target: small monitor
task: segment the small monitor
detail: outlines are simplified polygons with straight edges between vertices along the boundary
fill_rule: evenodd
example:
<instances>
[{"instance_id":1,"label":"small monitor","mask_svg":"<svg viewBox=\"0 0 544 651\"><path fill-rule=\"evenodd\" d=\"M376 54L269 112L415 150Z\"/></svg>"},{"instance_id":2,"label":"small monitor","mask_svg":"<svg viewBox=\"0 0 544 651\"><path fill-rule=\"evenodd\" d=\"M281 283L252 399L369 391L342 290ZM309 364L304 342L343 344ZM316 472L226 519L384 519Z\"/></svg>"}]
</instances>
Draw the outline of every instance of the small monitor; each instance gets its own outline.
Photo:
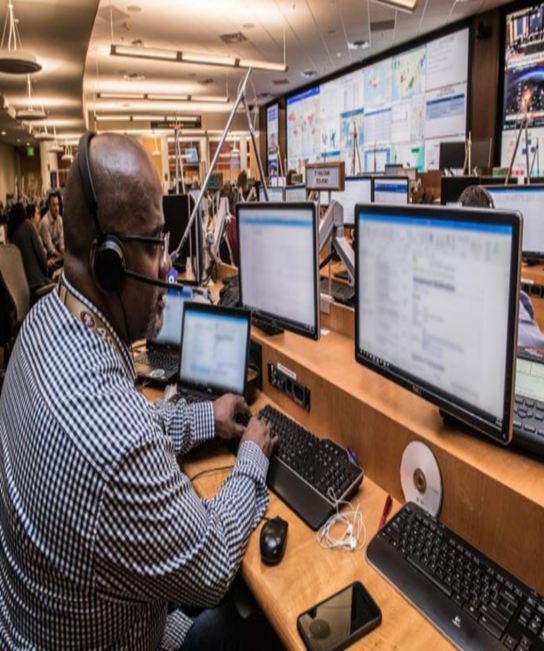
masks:
<instances>
[{"instance_id":1,"label":"small monitor","mask_svg":"<svg viewBox=\"0 0 544 651\"><path fill-rule=\"evenodd\" d=\"M316 205L312 202L300 203L265 203L237 204L236 209L239 250L240 299L243 306L252 310L258 318L274 322L282 327L315 339L319 338L318 230Z\"/></svg>"},{"instance_id":2,"label":"small monitor","mask_svg":"<svg viewBox=\"0 0 544 651\"><path fill-rule=\"evenodd\" d=\"M373 177L372 182L372 198L374 203L389 204L407 204L409 199L409 179L406 177Z\"/></svg>"},{"instance_id":3,"label":"small monitor","mask_svg":"<svg viewBox=\"0 0 544 651\"><path fill-rule=\"evenodd\" d=\"M531 259L539 259L544 258L544 185L510 185L506 186L488 186L487 189L491 195L496 208L503 210L520 212L523 217L523 227L522 250L525 257Z\"/></svg>"},{"instance_id":4,"label":"small monitor","mask_svg":"<svg viewBox=\"0 0 544 651\"><path fill-rule=\"evenodd\" d=\"M520 260L521 217L519 213L490 210L412 206L371 206L357 207L356 238L356 359L362 364L439 406L445 413L466 423L503 444L507 444L512 436Z\"/></svg>"},{"instance_id":5,"label":"small monitor","mask_svg":"<svg viewBox=\"0 0 544 651\"><path fill-rule=\"evenodd\" d=\"M161 329L155 338L146 342L146 346L161 347L176 350L180 347L183 314L186 301L190 301L192 297L192 291L190 287L181 285L172 284L167 290L165 296L165 304Z\"/></svg>"},{"instance_id":6,"label":"small monitor","mask_svg":"<svg viewBox=\"0 0 544 651\"><path fill-rule=\"evenodd\" d=\"M281 202L285 200L285 188L281 187L267 187L268 197L269 202ZM259 202L266 202L264 191L261 186L259 189Z\"/></svg>"},{"instance_id":7,"label":"small monitor","mask_svg":"<svg viewBox=\"0 0 544 651\"><path fill-rule=\"evenodd\" d=\"M186 304L183 316L183 331L181 340L178 384L181 389L191 389L216 395L222 395L228 392L244 396L246 389L250 334L250 314L247 310L232 309L200 303L191 302Z\"/></svg>"},{"instance_id":8,"label":"small monitor","mask_svg":"<svg viewBox=\"0 0 544 651\"><path fill-rule=\"evenodd\" d=\"M485 139L483 140L476 140L472 141L471 152L471 166L483 169L492 167L492 158L491 154L492 150L492 139Z\"/></svg>"},{"instance_id":9,"label":"small monitor","mask_svg":"<svg viewBox=\"0 0 544 651\"><path fill-rule=\"evenodd\" d=\"M163 210L165 221L165 232L170 232L170 241L169 252L171 253L176 250L182 238L190 218L190 199L189 195L165 195L163 198ZM202 273L203 263L203 239L202 228L199 228L198 220L195 220L189 236L180 254L180 261L184 265L188 257L192 256L193 269L197 271L197 257L200 265L200 273ZM201 191L196 191L197 196Z\"/></svg>"},{"instance_id":10,"label":"small monitor","mask_svg":"<svg viewBox=\"0 0 544 651\"><path fill-rule=\"evenodd\" d=\"M384 168L384 175L387 177L391 177L391 176L395 177L401 175L403 170L403 165L399 164L386 164Z\"/></svg>"},{"instance_id":11,"label":"small monitor","mask_svg":"<svg viewBox=\"0 0 544 651\"><path fill-rule=\"evenodd\" d=\"M459 142L441 142L439 152L439 167L441 170L448 169L463 169L465 165L465 141Z\"/></svg>"},{"instance_id":12,"label":"small monitor","mask_svg":"<svg viewBox=\"0 0 544 651\"><path fill-rule=\"evenodd\" d=\"M332 199L337 201L342 205L344 217L344 226L351 227L355 226L355 207L357 203L372 203L372 177L367 176L365 177L347 177L345 181L345 192L332 192Z\"/></svg>"},{"instance_id":13,"label":"small monitor","mask_svg":"<svg viewBox=\"0 0 544 651\"><path fill-rule=\"evenodd\" d=\"M187 148L185 151L186 160L186 164L193 165L197 165L199 162L198 153L198 149L195 147L190 147L192 148Z\"/></svg>"},{"instance_id":14,"label":"small monitor","mask_svg":"<svg viewBox=\"0 0 544 651\"><path fill-rule=\"evenodd\" d=\"M480 177L474 176L461 176L457 177L453 176L442 176L441 181L441 203L443 206L458 203L461 196L465 189L469 187L480 185L481 183Z\"/></svg>"},{"instance_id":15,"label":"small monitor","mask_svg":"<svg viewBox=\"0 0 544 651\"><path fill-rule=\"evenodd\" d=\"M298 185L296 186L286 186L285 191L285 200L288 202L307 202L306 189L304 185Z\"/></svg>"}]
</instances>

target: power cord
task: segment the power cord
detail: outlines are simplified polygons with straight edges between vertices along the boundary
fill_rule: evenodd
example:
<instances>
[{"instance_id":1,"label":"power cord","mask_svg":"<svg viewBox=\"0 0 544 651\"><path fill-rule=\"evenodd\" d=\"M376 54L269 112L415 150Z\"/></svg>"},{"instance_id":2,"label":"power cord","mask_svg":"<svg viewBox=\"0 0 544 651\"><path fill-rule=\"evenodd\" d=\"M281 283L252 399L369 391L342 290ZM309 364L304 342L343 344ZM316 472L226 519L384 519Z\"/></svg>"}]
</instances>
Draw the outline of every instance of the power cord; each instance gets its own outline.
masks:
<instances>
[{"instance_id":1,"label":"power cord","mask_svg":"<svg viewBox=\"0 0 544 651\"><path fill-rule=\"evenodd\" d=\"M199 472L195 475L193 477L189 477L190 481L193 482L198 478L206 474L223 471L230 470L234 469L234 465L227 465L229 466L225 466L208 469Z\"/></svg>"},{"instance_id":2,"label":"power cord","mask_svg":"<svg viewBox=\"0 0 544 651\"><path fill-rule=\"evenodd\" d=\"M345 500L337 499L332 488L329 488L328 493L329 498L335 503L336 513L330 517L317 533L317 539L320 546L325 549L346 549L352 552L362 550L366 543L366 539L367 535L362 513L360 510L359 504L354 508L351 502ZM344 526L343 533L339 536L333 534L333 529L338 526ZM343 513L340 512L340 506L348 506L350 509Z\"/></svg>"}]
</instances>

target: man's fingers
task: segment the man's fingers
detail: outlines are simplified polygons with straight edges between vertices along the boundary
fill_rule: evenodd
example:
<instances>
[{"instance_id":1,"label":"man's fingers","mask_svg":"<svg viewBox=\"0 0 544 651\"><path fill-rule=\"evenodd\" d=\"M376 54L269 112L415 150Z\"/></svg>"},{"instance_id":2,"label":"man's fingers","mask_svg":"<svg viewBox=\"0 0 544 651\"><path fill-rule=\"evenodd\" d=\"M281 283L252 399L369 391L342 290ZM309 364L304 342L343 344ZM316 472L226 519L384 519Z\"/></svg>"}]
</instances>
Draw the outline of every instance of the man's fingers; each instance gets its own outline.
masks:
<instances>
[{"instance_id":1,"label":"man's fingers","mask_svg":"<svg viewBox=\"0 0 544 651\"><path fill-rule=\"evenodd\" d=\"M238 438L242 436L243 435L245 431L245 427L239 424L235 423L233 429L235 434Z\"/></svg>"},{"instance_id":2,"label":"man's fingers","mask_svg":"<svg viewBox=\"0 0 544 651\"><path fill-rule=\"evenodd\" d=\"M235 402L235 409L237 413L244 415L249 418L252 416L251 411L244 398L238 397Z\"/></svg>"}]
</instances>

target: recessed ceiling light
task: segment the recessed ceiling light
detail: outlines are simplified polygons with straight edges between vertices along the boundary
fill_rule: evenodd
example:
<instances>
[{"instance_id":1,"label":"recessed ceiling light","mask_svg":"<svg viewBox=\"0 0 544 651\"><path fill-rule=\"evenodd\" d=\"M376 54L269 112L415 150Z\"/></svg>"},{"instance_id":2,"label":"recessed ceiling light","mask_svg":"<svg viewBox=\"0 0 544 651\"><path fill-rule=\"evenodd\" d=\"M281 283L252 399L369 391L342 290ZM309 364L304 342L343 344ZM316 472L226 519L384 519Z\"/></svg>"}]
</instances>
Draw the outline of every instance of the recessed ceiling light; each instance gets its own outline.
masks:
<instances>
[{"instance_id":1,"label":"recessed ceiling light","mask_svg":"<svg viewBox=\"0 0 544 651\"><path fill-rule=\"evenodd\" d=\"M341 52L337 52L337 56L338 58L342 56Z\"/></svg>"},{"instance_id":2,"label":"recessed ceiling light","mask_svg":"<svg viewBox=\"0 0 544 651\"><path fill-rule=\"evenodd\" d=\"M1 134L2 136L6 136L7 134L7 132L6 131L2 131Z\"/></svg>"},{"instance_id":3,"label":"recessed ceiling light","mask_svg":"<svg viewBox=\"0 0 544 651\"><path fill-rule=\"evenodd\" d=\"M30 143L28 141L26 144L27 147L30 147Z\"/></svg>"},{"instance_id":4,"label":"recessed ceiling light","mask_svg":"<svg viewBox=\"0 0 544 651\"><path fill-rule=\"evenodd\" d=\"M252 29L256 26L252 23L246 23L242 25L243 29Z\"/></svg>"},{"instance_id":5,"label":"recessed ceiling light","mask_svg":"<svg viewBox=\"0 0 544 651\"><path fill-rule=\"evenodd\" d=\"M362 39L357 41L349 42L348 45L349 49L352 50L362 50L367 49L370 47L370 43L366 40Z\"/></svg>"},{"instance_id":6,"label":"recessed ceiling light","mask_svg":"<svg viewBox=\"0 0 544 651\"><path fill-rule=\"evenodd\" d=\"M306 78L312 78L316 76L317 74L318 73L314 70L307 69L301 72L301 76L305 77Z\"/></svg>"},{"instance_id":7,"label":"recessed ceiling light","mask_svg":"<svg viewBox=\"0 0 544 651\"><path fill-rule=\"evenodd\" d=\"M20 138L17 138L17 142L20 142Z\"/></svg>"},{"instance_id":8,"label":"recessed ceiling light","mask_svg":"<svg viewBox=\"0 0 544 651\"><path fill-rule=\"evenodd\" d=\"M140 6L136 5L130 5L127 7L127 11L134 13L138 13L142 11L142 9Z\"/></svg>"},{"instance_id":9,"label":"recessed ceiling light","mask_svg":"<svg viewBox=\"0 0 544 651\"><path fill-rule=\"evenodd\" d=\"M398 10L405 11L411 13L415 11L419 0L372 0L377 3L385 5Z\"/></svg>"}]
</instances>

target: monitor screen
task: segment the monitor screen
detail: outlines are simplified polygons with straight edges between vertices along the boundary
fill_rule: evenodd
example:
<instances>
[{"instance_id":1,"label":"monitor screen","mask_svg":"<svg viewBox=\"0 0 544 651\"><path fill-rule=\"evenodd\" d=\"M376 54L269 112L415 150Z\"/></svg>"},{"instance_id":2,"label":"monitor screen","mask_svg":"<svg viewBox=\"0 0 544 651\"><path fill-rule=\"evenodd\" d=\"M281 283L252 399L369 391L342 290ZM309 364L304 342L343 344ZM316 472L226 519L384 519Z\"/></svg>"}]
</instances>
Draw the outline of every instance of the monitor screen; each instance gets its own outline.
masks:
<instances>
[{"instance_id":1,"label":"monitor screen","mask_svg":"<svg viewBox=\"0 0 544 651\"><path fill-rule=\"evenodd\" d=\"M313 338L319 338L318 241L316 207L314 203L284 204L237 204L237 218L240 266L240 300L244 306L254 311L257 316L275 321L281 326Z\"/></svg>"},{"instance_id":2,"label":"monitor screen","mask_svg":"<svg viewBox=\"0 0 544 651\"><path fill-rule=\"evenodd\" d=\"M344 225L352 227L355 223L354 217L355 213L355 205L358 203L371 203L372 199L372 177L352 177L345 180L345 192L332 192L332 199L337 201L343 206L344 221Z\"/></svg>"},{"instance_id":3,"label":"monitor screen","mask_svg":"<svg viewBox=\"0 0 544 651\"><path fill-rule=\"evenodd\" d=\"M389 178L381 177L373 177L373 202L385 204L407 204L409 192L409 179L406 177Z\"/></svg>"},{"instance_id":4,"label":"monitor screen","mask_svg":"<svg viewBox=\"0 0 544 651\"><path fill-rule=\"evenodd\" d=\"M448 169L463 169L465 162L465 141L459 142L441 142L439 152L439 167L441 170Z\"/></svg>"},{"instance_id":5,"label":"monitor screen","mask_svg":"<svg viewBox=\"0 0 544 651\"><path fill-rule=\"evenodd\" d=\"M230 392L240 395L245 393L249 347L250 323L250 313L244 310L228 309L200 303L188 303L185 308L183 319L183 334L180 353L179 383L182 388L188 388L220 394Z\"/></svg>"},{"instance_id":6,"label":"monitor screen","mask_svg":"<svg viewBox=\"0 0 544 651\"><path fill-rule=\"evenodd\" d=\"M447 413L462 420L504 444L511 440L513 408L513 382L515 366L519 277L521 218L519 214L487 210L418 207L362 206L357 211L356 260L356 356L358 361L439 406Z\"/></svg>"},{"instance_id":7,"label":"monitor screen","mask_svg":"<svg viewBox=\"0 0 544 651\"><path fill-rule=\"evenodd\" d=\"M284 187L267 187L269 202L284 202ZM259 187L259 202L267 202L265 197L263 187Z\"/></svg>"},{"instance_id":8,"label":"monitor screen","mask_svg":"<svg viewBox=\"0 0 544 651\"><path fill-rule=\"evenodd\" d=\"M148 340L147 345L151 345L164 347L178 349L180 345L182 322L184 307L185 302L192 299L192 291L190 287L172 285L166 292L165 297L165 307L163 313L163 320L161 328L159 332L153 340Z\"/></svg>"},{"instance_id":9,"label":"monitor screen","mask_svg":"<svg viewBox=\"0 0 544 651\"><path fill-rule=\"evenodd\" d=\"M475 176L442 176L441 181L441 204L445 206L452 203L458 203L459 199L464 191L469 187L480 185L481 183L480 177Z\"/></svg>"},{"instance_id":10,"label":"monitor screen","mask_svg":"<svg viewBox=\"0 0 544 651\"><path fill-rule=\"evenodd\" d=\"M288 202L306 202L306 189L304 185L300 185L296 186L287 186L285 189L285 200Z\"/></svg>"},{"instance_id":11,"label":"monitor screen","mask_svg":"<svg viewBox=\"0 0 544 651\"><path fill-rule=\"evenodd\" d=\"M187 148L185 152L186 159L186 163L189 164L198 164L199 161L198 156L198 149L195 147L190 147L192 148Z\"/></svg>"},{"instance_id":12,"label":"monitor screen","mask_svg":"<svg viewBox=\"0 0 544 651\"><path fill-rule=\"evenodd\" d=\"M511 211L519 211L523 217L523 227L522 250L527 257L544 257L544 185L538 185L523 186L515 185L513 186L492 186L486 187L493 199L496 208Z\"/></svg>"},{"instance_id":13,"label":"monitor screen","mask_svg":"<svg viewBox=\"0 0 544 651\"><path fill-rule=\"evenodd\" d=\"M190 199L189 195L165 195L163 198L163 210L165 221L165 232L170 233L169 253L175 251L180 243L190 218ZM185 264L188 257L192 256L192 261L193 269L197 270L197 260L201 274L203 265L203 255L202 251L203 243L203 237L202 228L198 228L198 221L195 219L190 235L180 253L179 259L181 263ZM196 190L197 198L200 191Z\"/></svg>"}]
</instances>

